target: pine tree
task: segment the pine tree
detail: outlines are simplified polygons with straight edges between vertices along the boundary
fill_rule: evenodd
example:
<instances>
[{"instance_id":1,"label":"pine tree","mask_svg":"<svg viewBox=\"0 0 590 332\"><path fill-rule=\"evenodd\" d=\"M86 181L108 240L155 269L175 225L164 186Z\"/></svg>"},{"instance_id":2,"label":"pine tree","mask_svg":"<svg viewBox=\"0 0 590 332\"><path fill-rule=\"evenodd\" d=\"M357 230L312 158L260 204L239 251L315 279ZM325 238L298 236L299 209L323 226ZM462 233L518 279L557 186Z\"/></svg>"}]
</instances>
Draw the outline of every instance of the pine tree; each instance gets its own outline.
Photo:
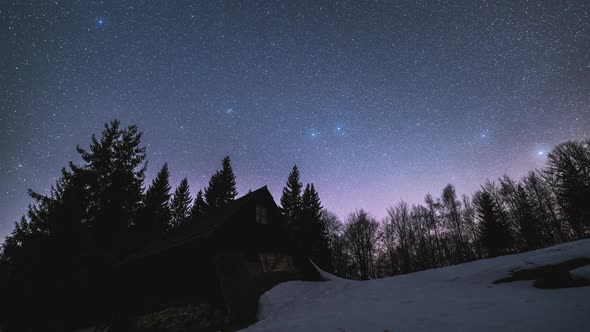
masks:
<instances>
[{"instance_id":1,"label":"pine tree","mask_svg":"<svg viewBox=\"0 0 590 332\"><path fill-rule=\"evenodd\" d=\"M301 217L296 219L300 224L300 240L311 258L324 269L331 269L331 262L329 248L329 237L326 225L322 221L322 208L319 196L313 184L307 184L302 197L302 206Z\"/></svg>"},{"instance_id":2,"label":"pine tree","mask_svg":"<svg viewBox=\"0 0 590 332\"><path fill-rule=\"evenodd\" d=\"M77 150L84 162L83 166L77 166L70 162L71 172L76 176L84 178L89 196L90 203L88 207L88 224L92 227L99 245L106 244L117 246L123 242L126 231L133 223L141 206L142 189L146 167L145 162L145 147L140 147L141 134L135 125L122 129L118 120L114 120L106 124L99 141L93 134L89 152L77 146Z\"/></svg>"},{"instance_id":3,"label":"pine tree","mask_svg":"<svg viewBox=\"0 0 590 332\"><path fill-rule=\"evenodd\" d=\"M36 203L29 208L27 216L20 222L12 236L6 240L2 255L2 264L10 263L11 292L2 292L2 301L10 302L9 325L14 324L20 330L64 330L66 326L47 326L50 322L42 317L51 317L51 324L71 318L72 307L68 304L75 303L79 307L95 313L105 304L96 296L84 303L78 303L81 299L72 285L84 284L105 287L103 277L109 266L118 261L127 253L130 236L129 227L137 222L142 196L142 188L145 170L145 148L140 147L141 134L134 125L122 129L118 120L106 124L99 140L93 135L89 150L77 147L83 162L81 166L70 162L68 169L63 169L60 177L47 195L41 195L31 191L29 193ZM23 321L17 317L26 317L42 318ZM59 316L68 311L68 318ZM55 297L62 300L55 302Z\"/></svg>"},{"instance_id":4,"label":"pine tree","mask_svg":"<svg viewBox=\"0 0 590 332\"><path fill-rule=\"evenodd\" d=\"M142 210L141 219L137 221L136 227L144 241L148 239L156 237L166 231L170 225L170 196L169 171L166 162L152 182L145 194L144 201L144 205Z\"/></svg>"},{"instance_id":5,"label":"pine tree","mask_svg":"<svg viewBox=\"0 0 590 332\"><path fill-rule=\"evenodd\" d=\"M305 215L310 220L316 221L321 219L321 214L322 208L320 199L318 194L313 183L307 184L302 196L302 210Z\"/></svg>"},{"instance_id":6,"label":"pine tree","mask_svg":"<svg viewBox=\"0 0 590 332\"><path fill-rule=\"evenodd\" d=\"M192 199L190 195L189 186L187 178L184 178L176 189L172 198L170 206L171 218L171 226L176 227L185 224L190 220L191 208L190 206Z\"/></svg>"},{"instance_id":7,"label":"pine tree","mask_svg":"<svg viewBox=\"0 0 590 332\"><path fill-rule=\"evenodd\" d=\"M208 208L205 200L204 195L202 190L199 190L194 200L193 206L192 206L190 214L190 218L192 222L197 222L201 220L205 215Z\"/></svg>"},{"instance_id":8,"label":"pine tree","mask_svg":"<svg viewBox=\"0 0 590 332\"><path fill-rule=\"evenodd\" d=\"M302 189L303 185L300 181L299 171L296 165L294 165L292 170L288 177L286 187L284 187L280 201L282 208L283 212L291 224L294 223L297 218L301 213L302 205Z\"/></svg>"},{"instance_id":9,"label":"pine tree","mask_svg":"<svg viewBox=\"0 0 590 332\"><path fill-rule=\"evenodd\" d=\"M234 200L238 193L236 187L235 176L232 169L230 157L226 156L222 161L222 169L217 171L211 178L208 186L205 190L204 196L207 203L208 208L215 208L223 206Z\"/></svg>"},{"instance_id":10,"label":"pine tree","mask_svg":"<svg viewBox=\"0 0 590 332\"><path fill-rule=\"evenodd\" d=\"M488 191L484 190L483 191L476 193L474 201L480 223L478 223L480 240L483 246L487 250L489 257L494 257L503 254L507 252L511 244L509 229L506 221L502 217L498 210L497 204L491 194Z\"/></svg>"}]
</instances>

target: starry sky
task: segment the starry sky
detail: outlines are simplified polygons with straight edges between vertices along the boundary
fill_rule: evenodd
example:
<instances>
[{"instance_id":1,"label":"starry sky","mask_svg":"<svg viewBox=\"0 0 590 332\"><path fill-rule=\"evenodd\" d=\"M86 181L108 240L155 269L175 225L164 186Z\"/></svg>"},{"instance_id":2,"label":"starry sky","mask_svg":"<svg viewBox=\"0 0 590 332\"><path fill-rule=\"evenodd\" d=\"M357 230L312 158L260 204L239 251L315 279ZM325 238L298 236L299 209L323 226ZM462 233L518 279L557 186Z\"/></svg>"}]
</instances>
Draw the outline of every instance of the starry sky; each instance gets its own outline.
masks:
<instances>
[{"instance_id":1,"label":"starry sky","mask_svg":"<svg viewBox=\"0 0 590 332\"><path fill-rule=\"evenodd\" d=\"M379 218L385 216L387 207L401 199L417 204L429 191L437 197L448 182L456 185L458 193L472 193L487 179L507 174L516 177L543 165L547 151L564 140L587 138L590 127L590 3L586 0L540 1L426 0L276 1L118 1L1 1L0 12L0 235L7 235L30 201L26 189L45 193L69 160L79 161L74 145L88 146L91 134L100 132L104 123L117 117L125 124L137 124L143 132L149 160L148 182L166 160L170 166L172 186L187 176L194 192L205 185L224 155L231 155L241 194L267 184L277 199L293 164L299 165L303 182L314 182L325 207L343 217L358 208L364 208Z\"/></svg>"}]
</instances>

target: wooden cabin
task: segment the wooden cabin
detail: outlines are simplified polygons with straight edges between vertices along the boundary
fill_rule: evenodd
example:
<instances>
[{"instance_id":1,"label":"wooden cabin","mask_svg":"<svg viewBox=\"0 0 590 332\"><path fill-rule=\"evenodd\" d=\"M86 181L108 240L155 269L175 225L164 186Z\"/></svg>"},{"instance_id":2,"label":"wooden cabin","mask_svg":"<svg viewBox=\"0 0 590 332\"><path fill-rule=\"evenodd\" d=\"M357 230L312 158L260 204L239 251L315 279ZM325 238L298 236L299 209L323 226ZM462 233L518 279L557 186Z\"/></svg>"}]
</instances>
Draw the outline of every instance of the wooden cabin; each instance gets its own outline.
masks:
<instances>
[{"instance_id":1,"label":"wooden cabin","mask_svg":"<svg viewBox=\"0 0 590 332\"><path fill-rule=\"evenodd\" d=\"M298 252L289 234L285 220L266 186L231 202L228 206L213 211L200 222L181 228L125 260L121 275L125 278L117 298L125 298L120 302L121 312L132 307L136 314L184 304L206 303L221 309L235 320L250 320L255 318L258 300L261 294L279 283L291 280L303 280L318 281L323 279L308 258Z\"/></svg>"}]
</instances>

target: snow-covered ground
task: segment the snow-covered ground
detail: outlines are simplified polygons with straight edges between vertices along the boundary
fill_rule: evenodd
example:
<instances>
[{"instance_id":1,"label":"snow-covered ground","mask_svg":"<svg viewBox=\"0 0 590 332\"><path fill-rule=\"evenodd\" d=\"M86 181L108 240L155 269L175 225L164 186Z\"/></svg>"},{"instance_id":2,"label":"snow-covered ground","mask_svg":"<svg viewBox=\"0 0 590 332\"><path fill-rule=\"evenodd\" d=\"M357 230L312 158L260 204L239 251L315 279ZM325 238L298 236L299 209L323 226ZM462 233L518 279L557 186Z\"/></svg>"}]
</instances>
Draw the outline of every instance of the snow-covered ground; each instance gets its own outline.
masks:
<instances>
[{"instance_id":1,"label":"snow-covered ground","mask_svg":"<svg viewBox=\"0 0 590 332\"><path fill-rule=\"evenodd\" d=\"M590 240L582 240L526 253L477 261L460 265L371 281L353 281L336 278L326 282L289 282L276 286L262 296L259 305L259 322L242 331L335 331L339 332L368 331L384 332L421 331L590 331L590 286L558 289L540 289L532 287L533 281L522 281L494 284L495 280L509 276L511 271L564 262L571 259L583 257L590 258ZM573 274L584 277L589 277L589 266L577 268Z\"/></svg>"}]
</instances>

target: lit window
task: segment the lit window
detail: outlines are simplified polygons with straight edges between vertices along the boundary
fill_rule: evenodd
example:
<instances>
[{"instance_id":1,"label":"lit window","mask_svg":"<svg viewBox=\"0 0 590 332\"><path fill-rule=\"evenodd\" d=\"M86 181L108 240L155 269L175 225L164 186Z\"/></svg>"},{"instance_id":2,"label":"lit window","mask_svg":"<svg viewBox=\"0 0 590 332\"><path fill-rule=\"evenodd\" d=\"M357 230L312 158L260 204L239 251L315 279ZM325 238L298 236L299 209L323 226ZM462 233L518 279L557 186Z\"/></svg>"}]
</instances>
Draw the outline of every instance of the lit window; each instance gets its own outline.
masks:
<instances>
[{"instance_id":1,"label":"lit window","mask_svg":"<svg viewBox=\"0 0 590 332\"><path fill-rule=\"evenodd\" d=\"M281 254L273 253L260 253L259 258L263 268L263 272L273 272L294 271L294 267L292 259L290 256Z\"/></svg>"},{"instance_id":2,"label":"lit window","mask_svg":"<svg viewBox=\"0 0 590 332\"><path fill-rule=\"evenodd\" d=\"M256 222L262 224L268 224L268 212L266 208L262 206L257 205L256 208Z\"/></svg>"}]
</instances>

